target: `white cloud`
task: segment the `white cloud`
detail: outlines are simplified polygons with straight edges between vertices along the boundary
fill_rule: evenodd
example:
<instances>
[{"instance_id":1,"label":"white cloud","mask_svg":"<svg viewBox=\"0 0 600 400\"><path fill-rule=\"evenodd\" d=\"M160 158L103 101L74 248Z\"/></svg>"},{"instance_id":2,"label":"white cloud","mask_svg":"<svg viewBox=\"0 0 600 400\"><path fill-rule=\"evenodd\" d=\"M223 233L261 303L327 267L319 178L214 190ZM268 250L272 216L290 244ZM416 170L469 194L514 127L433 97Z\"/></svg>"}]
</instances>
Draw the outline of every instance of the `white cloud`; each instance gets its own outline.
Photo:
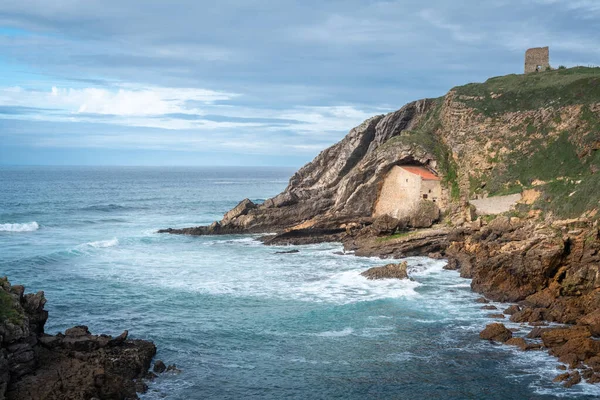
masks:
<instances>
[{"instance_id":1,"label":"white cloud","mask_svg":"<svg viewBox=\"0 0 600 400\"><path fill-rule=\"evenodd\" d=\"M76 114L86 113L121 116L152 116L173 113L182 113L189 112L185 102L192 101L210 104L219 101L229 100L239 95L235 94L201 89L181 88L162 88L158 87L136 88L129 86L113 90L98 88L86 88L78 89L53 86L50 91L36 90L28 90L18 87L0 89L0 105L36 107L41 108L50 108Z\"/></svg>"}]
</instances>

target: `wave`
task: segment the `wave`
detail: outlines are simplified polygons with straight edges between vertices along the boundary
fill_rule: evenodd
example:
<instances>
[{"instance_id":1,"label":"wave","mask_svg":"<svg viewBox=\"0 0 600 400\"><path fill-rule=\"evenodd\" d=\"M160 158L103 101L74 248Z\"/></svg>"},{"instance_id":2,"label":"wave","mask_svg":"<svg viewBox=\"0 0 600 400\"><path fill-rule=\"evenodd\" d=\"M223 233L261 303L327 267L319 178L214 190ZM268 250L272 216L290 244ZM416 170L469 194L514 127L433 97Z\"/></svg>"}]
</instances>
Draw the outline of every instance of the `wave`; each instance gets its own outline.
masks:
<instances>
[{"instance_id":1,"label":"wave","mask_svg":"<svg viewBox=\"0 0 600 400\"><path fill-rule=\"evenodd\" d=\"M96 248L104 248L118 246L119 242L117 238L112 238L114 239L106 240L89 242L84 245Z\"/></svg>"},{"instance_id":2,"label":"wave","mask_svg":"<svg viewBox=\"0 0 600 400\"><path fill-rule=\"evenodd\" d=\"M348 327L342 330L338 331L328 331L317 333L316 332L315 336L324 337L343 337L351 335L354 331L352 328Z\"/></svg>"},{"instance_id":3,"label":"wave","mask_svg":"<svg viewBox=\"0 0 600 400\"><path fill-rule=\"evenodd\" d=\"M0 232L30 232L35 231L39 229L39 224L34 221L27 223L12 223L0 224Z\"/></svg>"},{"instance_id":4,"label":"wave","mask_svg":"<svg viewBox=\"0 0 600 400\"><path fill-rule=\"evenodd\" d=\"M86 211L108 212L119 211L131 209L131 207L122 206L117 204L111 204L106 204L87 206L80 209Z\"/></svg>"}]
</instances>

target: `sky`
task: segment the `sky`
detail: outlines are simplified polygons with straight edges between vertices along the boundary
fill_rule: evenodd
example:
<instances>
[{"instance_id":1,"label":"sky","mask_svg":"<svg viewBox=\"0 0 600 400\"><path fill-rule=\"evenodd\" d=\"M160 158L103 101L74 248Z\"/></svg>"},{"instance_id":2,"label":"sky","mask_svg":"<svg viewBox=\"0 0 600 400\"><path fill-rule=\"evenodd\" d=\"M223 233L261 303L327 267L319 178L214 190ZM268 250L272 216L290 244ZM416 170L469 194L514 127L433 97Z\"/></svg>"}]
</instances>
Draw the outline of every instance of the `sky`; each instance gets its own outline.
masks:
<instances>
[{"instance_id":1,"label":"sky","mask_svg":"<svg viewBox=\"0 0 600 400\"><path fill-rule=\"evenodd\" d=\"M444 95L451 87L511 73L522 73L525 49L549 45L552 66L600 65L600 0L385 0L171 0L1 0L0 5L0 165L174 165L301 166L370 116L390 112L413 100Z\"/></svg>"}]
</instances>

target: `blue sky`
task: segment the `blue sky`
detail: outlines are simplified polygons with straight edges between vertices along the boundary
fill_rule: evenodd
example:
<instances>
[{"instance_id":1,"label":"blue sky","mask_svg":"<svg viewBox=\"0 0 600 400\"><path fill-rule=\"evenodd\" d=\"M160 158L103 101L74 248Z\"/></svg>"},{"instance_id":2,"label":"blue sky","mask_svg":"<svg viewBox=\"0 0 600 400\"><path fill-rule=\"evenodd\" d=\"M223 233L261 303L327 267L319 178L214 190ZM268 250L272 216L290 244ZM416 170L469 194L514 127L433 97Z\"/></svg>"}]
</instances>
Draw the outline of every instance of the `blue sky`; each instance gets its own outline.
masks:
<instances>
[{"instance_id":1,"label":"blue sky","mask_svg":"<svg viewBox=\"0 0 600 400\"><path fill-rule=\"evenodd\" d=\"M451 87L500 75L522 72L524 50L529 47L550 45L552 65L600 65L600 0L472 0L456 1L296 0L144 1L102 0L1 0L0 5L0 165L24 164L47 165L302 165L369 116L395 110L411 100L444 95Z\"/></svg>"}]
</instances>

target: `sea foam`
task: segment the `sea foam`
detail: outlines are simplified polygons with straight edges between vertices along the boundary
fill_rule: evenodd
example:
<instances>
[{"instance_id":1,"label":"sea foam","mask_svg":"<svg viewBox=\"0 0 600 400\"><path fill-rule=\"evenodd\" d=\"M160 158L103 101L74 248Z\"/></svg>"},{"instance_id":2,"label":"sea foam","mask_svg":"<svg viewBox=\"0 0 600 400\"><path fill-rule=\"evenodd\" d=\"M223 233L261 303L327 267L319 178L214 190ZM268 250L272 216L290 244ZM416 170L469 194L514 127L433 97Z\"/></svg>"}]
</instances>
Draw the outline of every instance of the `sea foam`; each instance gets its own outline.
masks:
<instances>
[{"instance_id":1,"label":"sea foam","mask_svg":"<svg viewBox=\"0 0 600 400\"><path fill-rule=\"evenodd\" d=\"M37 222L33 221L28 223L12 223L0 224L0 232L30 232L38 230L39 226Z\"/></svg>"},{"instance_id":2,"label":"sea foam","mask_svg":"<svg viewBox=\"0 0 600 400\"><path fill-rule=\"evenodd\" d=\"M90 242L86 243L86 245L91 247L98 248L104 248L118 246L119 242L117 238L112 238L114 239L98 241Z\"/></svg>"}]
</instances>

